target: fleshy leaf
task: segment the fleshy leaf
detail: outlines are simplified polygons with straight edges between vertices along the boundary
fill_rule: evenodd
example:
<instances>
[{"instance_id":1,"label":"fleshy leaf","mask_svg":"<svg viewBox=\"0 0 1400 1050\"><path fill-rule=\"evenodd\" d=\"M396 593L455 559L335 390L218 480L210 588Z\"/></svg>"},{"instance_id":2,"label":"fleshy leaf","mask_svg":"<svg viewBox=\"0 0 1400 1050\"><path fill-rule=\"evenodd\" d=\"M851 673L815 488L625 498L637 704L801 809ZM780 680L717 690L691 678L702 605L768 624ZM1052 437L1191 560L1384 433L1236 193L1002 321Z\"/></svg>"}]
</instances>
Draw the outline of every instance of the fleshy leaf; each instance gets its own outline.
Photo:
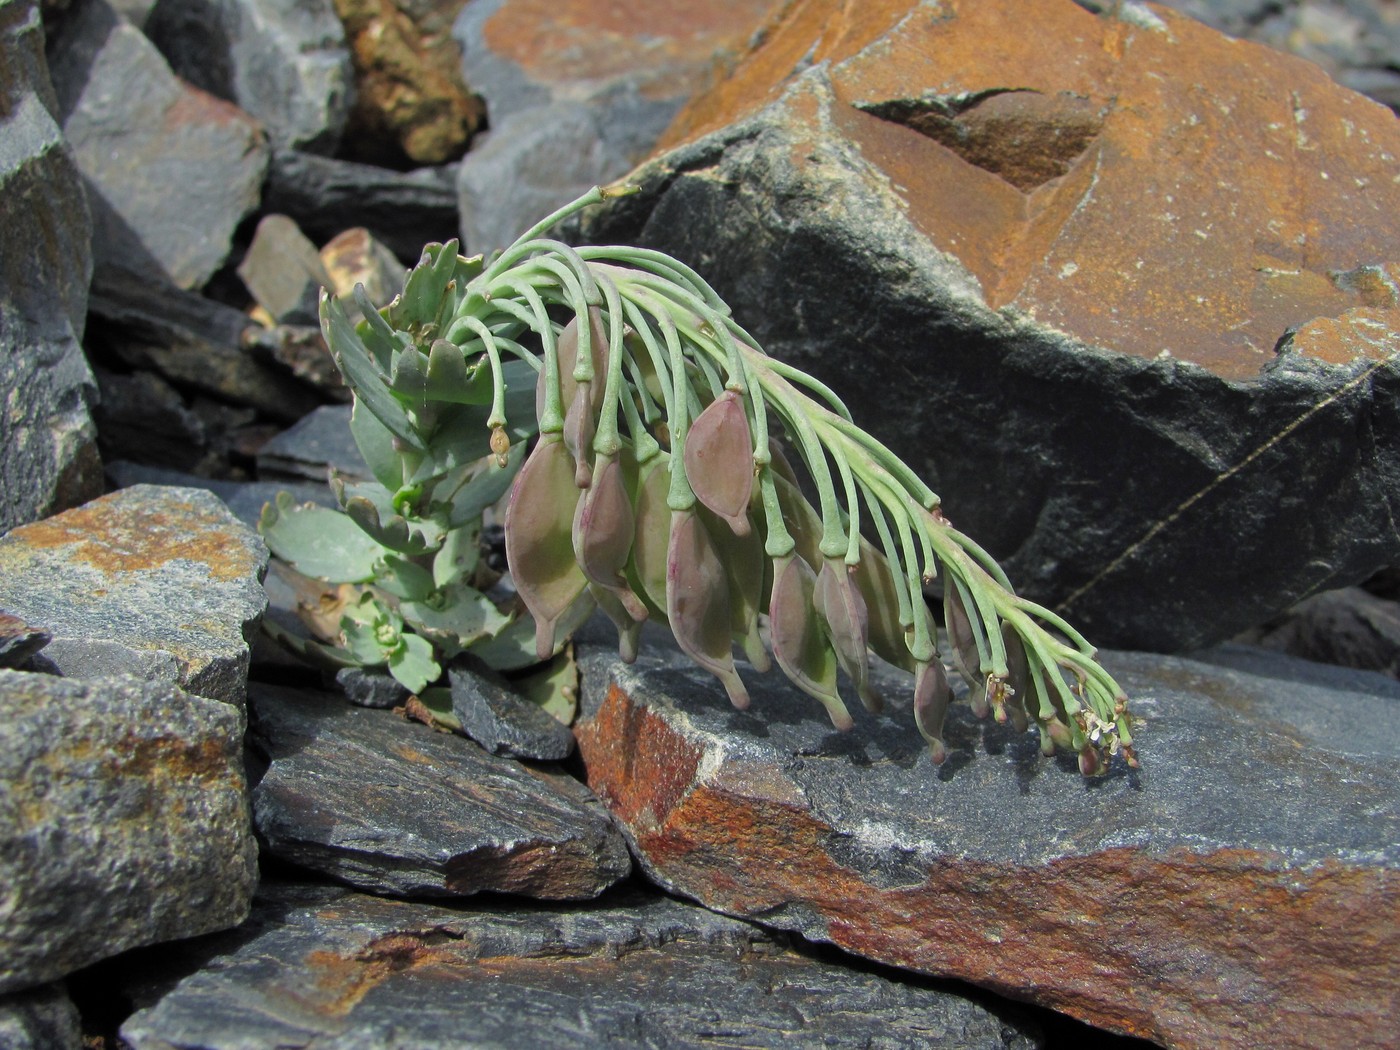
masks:
<instances>
[{"instance_id":1,"label":"fleshy leaf","mask_svg":"<svg viewBox=\"0 0 1400 1050\"><path fill-rule=\"evenodd\" d=\"M365 533L344 513L312 504L296 505L289 493L279 493L275 501L264 506L259 522L259 530L273 554L292 565L299 573L334 583L358 583L374 578L376 562L390 552Z\"/></svg>"},{"instance_id":2,"label":"fleshy leaf","mask_svg":"<svg viewBox=\"0 0 1400 1050\"><path fill-rule=\"evenodd\" d=\"M463 582L455 582L442 588L425 600L404 601L399 608L406 622L416 630L441 643L448 657L484 638L494 635L507 626L509 620L486 595Z\"/></svg>"},{"instance_id":3,"label":"fleshy leaf","mask_svg":"<svg viewBox=\"0 0 1400 1050\"><path fill-rule=\"evenodd\" d=\"M774 655L783 671L794 684L824 705L836 729L843 731L851 729L854 723L836 689L837 659L822 630L814 611L815 573L799 554L775 559L770 612L770 638Z\"/></svg>"},{"instance_id":4,"label":"fleshy leaf","mask_svg":"<svg viewBox=\"0 0 1400 1050\"><path fill-rule=\"evenodd\" d=\"M482 527L478 518L468 524L448 532L433 561L432 571L435 584L442 587L454 582L471 578L480 560Z\"/></svg>"},{"instance_id":5,"label":"fleshy leaf","mask_svg":"<svg viewBox=\"0 0 1400 1050\"><path fill-rule=\"evenodd\" d=\"M747 709L749 698L732 658L728 590L724 570L712 541L697 514L692 510L673 511L667 562L667 616L678 644L695 662L719 678L735 708Z\"/></svg>"},{"instance_id":6,"label":"fleshy leaf","mask_svg":"<svg viewBox=\"0 0 1400 1050\"><path fill-rule=\"evenodd\" d=\"M700 502L728 523L737 535L746 535L750 530L748 509L753 490L754 476L752 437L742 398L735 390L725 390L696 417L686 434L683 455L687 479Z\"/></svg>"},{"instance_id":7,"label":"fleshy leaf","mask_svg":"<svg viewBox=\"0 0 1400 1050\"><path fill-rule=\"evenodd\" d=\"M538 670L528 675L512 679L511 687L526 699L535 704L565 726L571 725L577 714L579 679L577 666L571 647L566 648Z\"/></svg>"},{"instance_id":8,"label":"fleshy leaf","mask_svg":"<svg viewBox=\"0 0 1400 1050\"><path fill-rule=\"evenodd\" d=\"M402 645L389 656L388 667L390 674L412 693L418 693L430 682L435 681L441 674L441 668L434 658L433 647L425 638L406 633L402 640Z\"/></svg>"}]
</instances>

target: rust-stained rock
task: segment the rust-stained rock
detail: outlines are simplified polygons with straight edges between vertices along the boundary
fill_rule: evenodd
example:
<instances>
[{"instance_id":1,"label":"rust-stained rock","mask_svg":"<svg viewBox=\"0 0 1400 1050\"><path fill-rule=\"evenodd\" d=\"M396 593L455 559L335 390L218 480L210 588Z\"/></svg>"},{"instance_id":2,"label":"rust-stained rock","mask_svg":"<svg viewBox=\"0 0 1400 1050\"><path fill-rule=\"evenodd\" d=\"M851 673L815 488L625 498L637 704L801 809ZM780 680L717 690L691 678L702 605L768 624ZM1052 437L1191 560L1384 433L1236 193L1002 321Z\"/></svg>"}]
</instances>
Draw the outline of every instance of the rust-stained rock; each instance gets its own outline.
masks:
<instances>
[{"instance_id":1,"label":"rust-stained rock","mask_svg":"<svg viewBox=\"0 0 1400 1050\"><path fill-rule=\"evenodd\" d=\"M1400 534L1382 523L1388 495L1400 489L1400 420L1395 416L1400 320L1394 294L1400 215L1400 125L1386 108L1336 85L1310 63L1222 35L1174 13L1133 4L1099 18L1068 0L999 0L962 4L884 0L854 9L835 0L801 0L722 82L683 111L666 135L666 150L632 175L643 194L612 203L584 226L587 240L636 241L674 253L704 271L766 348L812 371L847 398L856 418L902 454L939 490L950 518L999 556L1022 589L1068 614L1102 644L1155 649L1195 648L1233 635L1318 589L1354 582L1400 559ZM1226 565L1200 554L1229 550Z\"/></svg>"},{"instance_id":2,"label":"rust-stained rock","mask_svg":"<svg viewBox=\"0 0 1400 1050\"><path fill-rule=\"evenodd\" d=\"M645 871L664 887L727 913L792 930L882 962L966 980L1074 1015L1095 1025L1179 1048L1388 1046L1400 998L1400 740L1394 717L1400 686L1369 675L1383 692L1364 693L1290 680L1288 660L1268 678L1170 657L1108 653L1104 662L1126 687L1146 724L1137 733L1141 770L1115 765L1106 777L1085 782L1071 758L1044 759L1033 736L973 719L967 706L955 704L945 736L953 752L941 768L930 765L909 713L908 687L886 682L893 717L860 716L853 734L833 733L821 709L783 682L755 678L751 710L737 714L704 674L666 657L642 656L632 668L596 651L585 659L583 712L576 731L590 784L623 822Z\"/></svg>"},{"instance_id":3,"label":"rust-stained rock","mask_svg":"<svg viewBox=\"0 0 1400 1050\"><path fill-rule=\"evenodd\" d=\"M53 636L41 655L68 678L123 674L172 681L193 693L241 705L245 694L250 639L267 602L260 582L266 566L267 550L254 531L239 521L217 497L205 490L136 485L51 518L14 529L0 539L0 607Z\"/></svg>"}]
</instances>

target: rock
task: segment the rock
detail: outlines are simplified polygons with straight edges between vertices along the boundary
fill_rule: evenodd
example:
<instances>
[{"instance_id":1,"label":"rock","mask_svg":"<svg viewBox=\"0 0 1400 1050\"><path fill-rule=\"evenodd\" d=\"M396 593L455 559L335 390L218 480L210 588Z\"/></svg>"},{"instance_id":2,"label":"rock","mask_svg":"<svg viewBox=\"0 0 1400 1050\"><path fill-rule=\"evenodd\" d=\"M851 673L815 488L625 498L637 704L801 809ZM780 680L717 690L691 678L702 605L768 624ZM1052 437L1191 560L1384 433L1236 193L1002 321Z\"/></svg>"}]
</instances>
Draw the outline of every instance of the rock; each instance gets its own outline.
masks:
<instances>
[{"instance_id":1,"label":"rock","mask_svg":"<svg viewBox=\"0 0 1400 1050\"><path fill-rule=\"evenodd\" d=\"M401 260L416 262L425 243L446 241L456 234L458 225L456 165L420 168L409 172L393 171L370 165L326 158L294 150L275 150L270 168L263 201L266 211L288 214L314 239L330 238L350 227L365 226Z\"/></svg>"},{"instance_id":2,"label":"rock","mask_svg":"<svg viewBox=\"0 0 1400 1050\"><path fill-rule=\"evenodd\" d=\"M993 1013L949 990L887 971L852 971L794 950L757 928L661 897L634 895L586 910L522 909L503 903L463 911L323 889L272 903L259 935L124 1023L120 1035L133 1050L154 1050L175 1045L221 1050L238 1046L337 1044L385 1049L466 1045L508 1048L556 1045L674 1048L724 1044L751 1047L920 1047L1030 1050L1041 1042L1033 1026L1010 1009Z\"/></svg>"},{"instance_id":3,"label":"rock","mask_svg":"<svg viewBox=\"0 0 1400 1050\"><path fill-rule=\"evenodd\" d=\"M349 480L369 480L372 475L350 432L350 405L318 407L292 427L269 440L260 450L258 464L260 475L268 478L279 477L303 478L324 481L330 469Z\"/></svg>"},{"instance_id":4,"label":"rock","mask_svg":"<svg viewBox=\"0 0 1400 1050\"><path fill-rule=\"evenodd\" d=\"M469 741L377 711L349 705L335 695L292 691L254 684L251 693L254 744L272 763L253 795L254 820L272 855L373 892L406 896L461 897L488 890L555 900L592 898L628 874L631 864L622 837L598 802L579 781L548 767L529 768L489 755Z\"/></svg>"},{"instance_id":5,"label":"rock","mask_svg":"<svg viewBox=\"0 0 1400 1050\"><path fill-rule=\"evenodd\" d=\"M358 318L359 312L350 298L356 285L363 285L371 303L386 304L403 289L405 269L391 250L363 226L342 231L323 246L320 252L320 259L330 279L329 288L333 295L346 300L347 312Z\"/></svg>"},{"instance_id":6,"label":"rock","mask_svg":"<svg viewBox=\"0 0 1400 1050\"><path fill-rule=\"evenodd\" d=\"M1099 645L1167 650L1193 648L1232 636L1320 588L1348 584L1400 559L1400 533L1376 526L1376 512L1400 486L1400 422L1388 408L1400 394L1393 353L1400 341L1395 244L1400 230L1400 125L1385 109L1336 86L1314 67L1159 10L1142 24L1098 17L1060 0L994 0L924 18L907 2L851 23L834 0L806 0L711 93L696 100L667 133L668 151L630 176L644 191L599 211L581 235L592 242L634 242L668 251L702 270L764 346L840 391L858 422L895 450L942 495L948 517L999 558L1021 592L1066 614ZM1227 570L1201 552L1229 552Z\"/></svg>"},{"instance_id":7,"label":"rock","mask_svg":"<svg viewBox=\"0 0 1400 1050\"><path fill-rule=\"evenodd\" d=\"M53 635L43 654L65 677L82 678L122 674L173 682L192 693L242 706L246 687L250 640L267 601L260 584L268 556L261 539L208 491L139 485L104 497L43 521L16 528L0 539L0 608Z\"/></svg>"},{"instance_id":8,"label":"rock","mask_svg":"<svg viewBox=\"0 0 1400 1050\"><path fill-rule=\"evenodd\" d=\"M0 255L0 392L5 406L0 415L0 532L76 504L101 492L100 466L89 408L97 391L82 351L91 266L91 224L80 174L56 120L58 106L48 76L40 14L33 0L0 1L0 66L7 70L0 80L0 222L5 232L5 250Z\"/></svg>"},{"instance_id":9,"label":"rock","mask_svg":"<svg viewBox=\"0 0 1400 1050\"><path fill-rule=\"evenodd\" d=\"M256 302L279 324L313 325L317 324L320 291L331 283L316 247L288 216L272 214L263 217L257 225L252 242L237 270L239 276Z\"/></svg>"},{"instance_id":10,"label":"rock","mask_svg":"<svg viewBox=\"0 0 1400 1050\"><path fill-rule=\"evenodd\" d=\"M137 458L188 471L217 469L227 457L229 430L252 422L256 415L251 410L219 405L208 419L156 372L142 371L127 373L114 372L98 367L96 371L101 399L94 414L99 430L99 447L105 461Z\"/></svg>"},{"instance_id":11,"label":"rock","mask_svg":"<svg viewBox=\"0 0 1400 1050\"><path fill-rule=\"evenodd\" d=\"M341 403L349 403L352 396L327 347L319 325L280 324L267 328L251 329L246 339L246 345L256 354L265 354L285 368L300 381L313 388L326 400Z\"/></svg>"},{"instance_id":12,"label":"rock","mask_svg":"<svg viewBox=\"0 0 1400 1050\"><path fill-rule=\"evenodd\" d=\"M0 1046L8 1050L82 1050L82 1036L78 1012L61 984L51 984L0 998Z\"/></svg>"},{"instance_id":13,"label":"rock","mask_svg":"<svg viewBox=\"0 0 1400 1050\"><path fill-rule=\"evenodd\" d=\"M475 0L465 5L454 29L468 81L487 101L492 131L462 161L458 182L463 240L470 252L487 251L507 244L541 217L596 184L612 182L649 153L682 104L714 78L785 6L777 0L745 0L741 3L678 8L647 4L620 5L574 0L545 4L532 0Z\"/></svg>"},{"instance_id":14,"label":"rock","mask_svg":"<svg viewBox=\"0 0 1400 1050\"><path fill-rule=\"evenodd\" d=\"M30 657L46 646L52 637L49 633L26 623L21 619L0 610L0 667L18 669L23 667Z\"/></svg>"},{"instance_id":15,"label":"rock","mask_svg":"<svg viewBox=\"0 0 1400 1050\"><path fill-rule=\"evenodd\" d=\"M262 122L275 142L321 154L332 154L340 144L354 95L353 73L344 31L330 0L159 0L146 18L144 29L177 74L211 94L234 103Z\"/></svg>"},{"instance_id":16,"label":"rock","mask_svg":"<svg viewBox=\"0 0 1400 1050\"><path fill-rule=\"evenodd\" d=\"M228 257L235 228L256 206L269 154L261 127L238 108L179 81L143 33L120 18L104 0L75 0L47 45L63 129L86 181L93 218L93 252L97 271L122 270L149 281L167 279L182 289L200 288Z\"/></svg>"},{"instance_id":17,"label":"rock","mask_svg":"<svg viewBox=\"0 0 1400 1050\"><path fill-rule=\"evenodd\" d=\"M462 78L460 51L451 36L452 23L466 0L334 0L352 46L357 90L347 143L352 159L398 167L406 160L412 165L434 165L458 159L484 118L484 106Z\"/></svg>"},{"instance_id":18,"label":"rock","mask_svg":"<svg viewBox=\"0 0 1400 1050\"><path fill-rule=\"evenodd\" d=\"M481 675L464 668L448 668L453 713L461 723L463 732L489 753L509 757L552 761L563 760L574 751L574 737L569 729L537 705Z\"/></svg>"},{"instance_id":19,"label":"rock","mask_svg":"<svg viewBox=\"0 0 1400 1050\"><path fill-rule=\"evenodd\" d=\"M335 679L349 702L361 707L377 709L389 709L400 706L409 699L409 691L389 674L369 672L357 667L345 667L336 672Z\"/></svg>"},{"instance_id":20,"label":"rock","mask_svg":"<svg viewBox=\"0 0 1400 1050\"><path fill-rule=\"evenodd\" d=\"M1357 586L1325 592L1304 600L1278 621L1246 636L1262 647L1310 660L1384 673L1392 677L1400 677L1400 603L1377 597Z\"/></svg>"},{"instance_id":21,"label":"rock","mask_svg":"<svg viewBox=\"0 0 1400 1050\"><path fill-rule=\"evenodd\" d=\"M130 948L232 927L245 919L257 877L257 850L251 832L241 754L245 715L235 706L185 693L168 682L144 682L122 677L78 681L0 669L0 777L5 805L0 807L0 873L7 905L0 913L0 993L48 981Z\"/></svg>"},{"instance_id":22,"label":"rock","mask_svg":"<svg viewBox=\"0 0 1400 1050\"><path fill-rule=\"evenodd\" d=\"M834 734L822 709L783 682L753 681L750 713L736 713L704 672L662 656L643 656L630 668L597 651L583 659L584 697L576 732L589 783L623 823L641 866L659 885L717 910L783 928L884 963L962 980L1048 1006L1103 1028L1175 1047L1384 1046L1400 983L1400 776L1399 683L1383 695L1256 676L1178 658L1109 652L1103 659L1147 722L1135 736L1142 769L1130 772L1116 760L1108 776L1085 782L1071 757L1043 759L1034 736L975 720L963 703L950 711L948 762L933 768L913 727L906 684L887 682L892 718L864 715L852 734Z\"/></svg>"},{"instance_id":23,"label":"rock","mask_svg":"<svg viewBox=\"0 0 1400 1050\"><path fill-rule=\"evenodd\" d=\"M289 491L298 503L310 502L337 509L338 504L327 485L304 482L247 482L202 477L125 461L115 461L107 465L107 473L114 486L120 488L142 485L175 487L207 490L219 498L236 518L250 528L256 529L264 504L274 501L278 492Z\"/></svg>"}]
</instances>

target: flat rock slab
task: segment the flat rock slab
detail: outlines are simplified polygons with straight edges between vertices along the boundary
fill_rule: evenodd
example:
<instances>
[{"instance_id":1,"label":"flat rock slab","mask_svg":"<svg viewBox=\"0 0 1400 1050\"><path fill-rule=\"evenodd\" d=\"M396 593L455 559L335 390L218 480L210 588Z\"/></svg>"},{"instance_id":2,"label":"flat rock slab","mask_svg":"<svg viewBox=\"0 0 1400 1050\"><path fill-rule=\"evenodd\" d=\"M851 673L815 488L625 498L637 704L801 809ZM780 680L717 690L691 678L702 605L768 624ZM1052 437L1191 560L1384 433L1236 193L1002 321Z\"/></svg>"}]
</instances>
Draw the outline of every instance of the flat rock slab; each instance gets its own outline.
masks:
<instances>
[{"instance_id":1,"label":"flat rock slab","mask_svg":"<svg viewBox=\"0 0 1400 1050\"><path fill-rule=\"evenodd\" d=\"M945 736L953 753L941 769L930 765L899 685L891 683L892 717L859 717L855 733L835 734L819 707L782 682L755 680L750 713L735 712L705 673L662 657L644 657L630 668L595 652L583 661L584 703L577 733L590 784L622 820L644 869L659 884L719 910L781 927L882 962L965 980L1046 1005L1104 1028L1178 1047L1381 1047L1394 1039L1387 1021L1400 1014L1400 687L1383 696L1257 676L1176 658L1110 653L1104 660L1148 723L1137 734L1142 770L1115 764L1107 777L1085 782L1070 758L1041 758L1035 737L974 720L965 704L955 704Z\"/></svg>"},{"instance_id":2,"label":"flat rock slab","mask_svg":"<svg viewBox=\"0 0 1400 1050\"><path fill-rule=\"evenodd\" d=\"M453 713L461 724L463 732L490 753L518 758L558 761L568 757L574 751L574 739L571 731L542 708L507 688L469 670L450 668L449 675Z\"/></svg>"},{"instance_id":3,"label":"flat rock slab","mask_svg":"<svg viewBox=\"0 0 1400 1050\"><path fill-rule=\"evenodd\" d=\"M257 879L257 848L252 834L242 759L244 714L232 705L188 694L169 683L119 677L82 681L0 669L0 989L1 993L45 982L131 948L226 929L245 919Z\"/></svg>"},{"instance_id":4,"label":"flat rock slab","mask_svg":"<svg viewBox=\"0 0 1400 1050\"><path fill-rule=\"evenodd\" d=\"M535 1048L541 1046L680 1048L726 1046L782 1048L798 1045L861 1048L913 1047L1026 1050L1040 1044L1032 1028L1009 1012L1003 1017L927 981L846 969L791 950L758 928L669 899L638 895L581 910L490 908L456 910L320 889L291 893L263 908L257 935L125 1022L120 1035L133 1050L227 1050L257 1046L351 1046L361 1050L449 1047Z\"/></svg>"},{"instance_id":5,"label":"flat rock slab","mask_svg":"<svg viewBox=\"0 0 1400 1050\"><path fill-rule=\"evenodd\" d=\"M108 495L60 515L13 530L0 539L0 607L53 636L43 654L64 676L76 678L118 674L173 681L190 692L241 705L246 691L250 638L268 601L261 585L268 554L260 538L208 490L137 485Z\"/></svg>"},{"instance_id":6,"label":"flat rock slab","mask_svg":"<svg viewBox=\"0 0 1400 1050\"><path fill-rule=\"evenodd\" d=\"M282 859L376 892L409 896L465 896L488 890L551 899L589 899L626 876L632 868L625 841L605 809L583 784L550 766L528 766L490 755L463 737L441 733L385 712L353 706L337 695L253 684L250 694L254 746L270 759L270 767L253 793L254 819L271 852Z\"/></svg>"}]
</instances>

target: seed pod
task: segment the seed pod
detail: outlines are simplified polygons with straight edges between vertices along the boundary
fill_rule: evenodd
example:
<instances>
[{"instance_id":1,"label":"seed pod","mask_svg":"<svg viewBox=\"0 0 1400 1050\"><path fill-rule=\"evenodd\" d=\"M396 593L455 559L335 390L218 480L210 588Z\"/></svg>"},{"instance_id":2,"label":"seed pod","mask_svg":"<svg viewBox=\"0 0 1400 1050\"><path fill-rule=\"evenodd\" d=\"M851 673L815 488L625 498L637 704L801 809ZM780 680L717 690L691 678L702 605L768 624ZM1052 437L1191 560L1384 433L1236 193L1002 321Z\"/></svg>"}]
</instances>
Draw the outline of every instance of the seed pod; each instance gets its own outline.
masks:
<instances>
[{"instance_id":1,"label":"seed pod","mask_svg":"<svg viewBox=\"0 0 1400 1050\"><path fill-rule=\"evenodd\" d=\"M985 680L981 670L981 660L972 623L955 581L945 574L945 586L944 605L945 623L953 649L953 663L972 691L980 695L985 687Z\"/></svg>"},{"instance_id":2,"label":"seed pod","mask_svg":"<svg viewBox=\"0 0 1400 1050\"><path fill-rule=\"evenodd\" d=\"M735 707L743 711L750 704L747 692L735 668L731 648L728 588L723 567L706 529L693 509L673 511L667 561L666 609L672 632L680 647L697 663L719 678Z\"/></svg>"},{"instance_id":3,"label":"seed pod","mask_svg":"<svg viewBox=\"0 0 1400 1050\"><path fill-rule=\"evenodd\" d=\"M504 523L507 559L517 591L536 621L536 648L539 659L547 659L553 653L556 623L583 591L587 581L574 556L571 539L574 510L580 494L574 483L574 462L558 433L543 436L522 466L512 486Z\"/></svg>"},{"instance_id":4,"label":"seed pod","mask_svg":"<svg viewBox=\"0 0 1400 1050\"><path fill-rule=\"evenodd\" d=\"M669 455L663 451L641 466L634 505L634 539L631 553L630 576L634 591L662 621L666 619L666 590L668 549L670 542L671 513L668 503L669 477Z\"/></svg>"},{"instance_id":5,"label":"seed pod","mask_svg":"<svg viewBox=\"0 0 1400 1050\"><path fill-rule=\"evenodd\" d=\"M696 417L685 436L683 455L687 479L698 500L711 511L725 520L737 535L744 536L751 530L747 512L753 489L754 477L752 438L742 397L734 390L725 390Z\"/></svg>"},{"instance_id":6,"label":"seed pod","mask_svg":"<svg viewBox=\"0 0 1400 1050\"><path fill-rule=\"evenodd\" d=\"M844 732L854 727L853 720L836 690L837 657L828 642L814 613L814 597L816 577L808 563L799 555L792 554L774 560L774 576L769 614L770 639L774 655L783 671L794 684L824 705L835 728Z\"/></svg>"},{"instance_id":7,"label":"seed pod","mask_svg":"<svg viewBox=\"0 0 1400 1050\"><path fill-rule=\"evenodd\" d=\"M572 541L578 563L584 574L593 584L612 593L631 618L639 622L647 618L647 608L627 584L624 573L632 549L635 530L635 515L627 493L620 462L616 456L598 455L593 482L578 501L573 520Z\"/></svg>"},{"instance_id":8,"label":"seed pod","mask_svg":"<svg viewBox=\"0 0 1400 1050\"><path fill-rule=\"evenodd\" d=\"M1106 772L1107 766L1100 751L1092 745L1086 744L1078 752L1078 763L1081 774L1086 777L1094 777Z\"/></svg>"},{"instance_id":9,"label":"seed pod","mask_svg":"<svg viewBox=\"0 0 1400 1050\"><path fill-rule=\"evenodd\" d=\"M608 361L608 337L601 312L596 306L588 309L591 339L590 358L593 364L594 380L580 383L572 377L577 363L579 344L579 327L577 314L561 331L556 340L556 349L562 409L565 413L564 426L564 443L575 460L575 484L580 488L587 488L591 478L592 441L605 390L604 378ZM546 401L545 370L541 368L536 383L536 419L542 418Z\"/></svg>"},{"instance_id":10,"label":"seed pod","mask_svg":"<svg viewBox=\"0 0 1400 1050\"><path fill-rule=\"evenodd\" d=\"M865 601L858 586L843 560L829 557L825 559L815 581L814 604L841 668L853 683L867 710L880 711L884 703L869 681L869 665L867 653L868 615Z\"/></svg>"},{"instance_id":11,"label":"seed pod","mask_svg":"<svg viewBox=\"0 0 1400 1050\"><path fill-rule=\"evenodd\" d=\"M1022 638L1008 623L1003 625L1002 633L1007 658L1008 670L1003 697L1005 713L1009 715L1011 723L1017 733L1024 733L1028 727L1029 712L1026 704L1032 703L1029 664ZM1004 720L1004 716L998 713L998 721Z\"/></svg>"},{"instance_id":12,"label":"seed pod","mask_svg":"<svg viewBox=\"0 0 1400 1050\"><path fill-rule=\"evenodd\" d=\"M641 621L634 619L627 609L612 590L597 585L589 581L588 592L616 627L619 635L619 657L623 663L630 664L635 662L638 652Z\"/></svg>"},{"instance_id":13,"label":"seed pod","mask_svg":"<svg viewBox=\"0 0 1400 1050\"><path fill-rule=\"evenodd\" d=\"M563 431L563 442L575 459L575 485L581 489L586 489L592 484L592 472L589 464L592 457L592 445L598 419L592 406L592 390L601 384L585 381L577 384L565 415Z\"/></svg>"},{"instance_id":14,"label":"seed pod","mask_svg":"<svg viewBox=\"0 0 1400 1050\"><path fill-rule=\"evenodd\" d=\"M917 727L929 746L931 758L935 765L941 765L947 757L947 750L942 737L944 720L952 695L941 660L935 656L933 660L919 664L916 673L913 708Z\"/></svg>"},{"instance_id":15,"label":"seed pod","mask_svg":"<svg viewBox=\"0 0 1400 1050\"><path fill-rule=\"evenodd\" d=\"M728 587L731 636L743 649L752 666L762 674L772 667L760 635L758 621L760 612L765 609L764 592L766 558L763 539L755 529L742 536L735 533L718 517L704 507L696 508L716 548L724 568Z\"/></svg>"},{"instance_id":16,"label":"seed pod","mask_svg":"<svg viewBox=\"0 0 1400 1050\"><path fill-rule=\"evenodd\" d=\"M773 477L774 485L785 526L795 541L796 551L810 566L820 564L823 559L820 549L823 528L821 516L796 486L787 480L780 471L774 471Z\"/></svg>"},{"instance_id":17,"label":"seed pod","mask_svg":"<svg viewBox=\"0 0 1400 1050\"><path fill-rule=\"evenodd\" d=\"M906 671L913 672L917 669L905 640L904 628L899 619L899 594L892 570L884 554L862 538L859 563L854 574L855 581L865 602L868 618L868 645L880 658ZM927 610L921 595L916 595L914 614L927 617Z\"/></svg>"}]
</instances>

